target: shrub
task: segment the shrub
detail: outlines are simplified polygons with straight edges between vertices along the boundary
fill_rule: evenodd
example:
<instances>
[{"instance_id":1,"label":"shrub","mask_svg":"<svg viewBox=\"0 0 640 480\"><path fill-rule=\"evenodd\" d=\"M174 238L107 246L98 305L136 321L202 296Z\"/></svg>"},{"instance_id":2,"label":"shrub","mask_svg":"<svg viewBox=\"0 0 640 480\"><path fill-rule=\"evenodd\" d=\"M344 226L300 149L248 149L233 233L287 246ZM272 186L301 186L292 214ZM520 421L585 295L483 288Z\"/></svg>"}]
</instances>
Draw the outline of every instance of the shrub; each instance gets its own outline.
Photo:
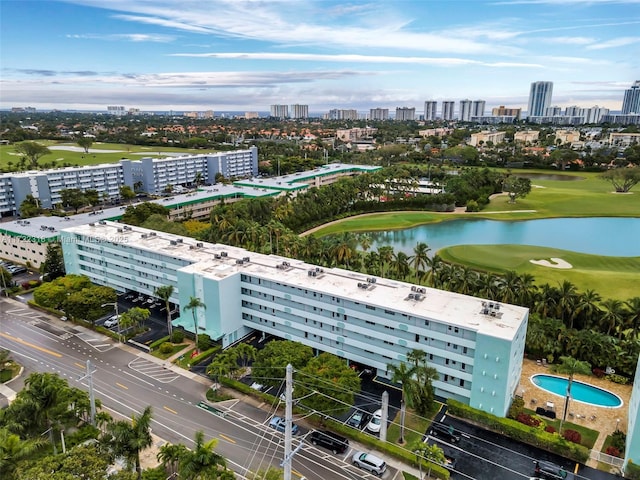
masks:
<instances>
[{"instance_id":1,"label":"shrub","mask_svg":"<svg viewBox=\"0 0 640 480\"><path fill-rule=\"evenodd\" d=\"M549 433L555 433L556 431L555 427L551 425L547 425L544 430Z\"/></svg>"},{"instance_id":2,"label":"shrub","mask_svg":"<svg viewBox=\"0 0 640 480\"><path fill-rule=\"evenodd\" d=\"M479 210L479 206L477 201L473 200L469 200L466 205L466 212L478 212Z\"/></svg>"},{"instance_id":3,"label":"shrub","mask_svg":"<svg viewBox=\"0 0 640 480\"><path fill-rule=\"evenodd\" d=\"M156 340L149 345L150 350L152 351L159 347L163 344L169 340L169 336L166 336Z\"/></svg>"},{"instance_id":4,"label":"shrub","mask_svg":"<svg viewBox=\"0 0 640 480\"><path fill-rule=\"evenodd\" d=\"M593 371L593 375L597 378L603 378L605 375L605 371L602 369L598 368L594 368Z\"/></svg>"},{"instance_id":5,"label":"shrub","mask_svg":"<svg viewBox=\"0 0 640 480\"><path fill-rule=\"evenodd\" d=\"M629 460L626 467L625 468L625 478L633 480L640 480L640 466L639 466L635 464L630 460Z\"/></svg>"},{"instance_id":6,"label":"shrub","mask_svg":"<svg viewBox=\"0 0 640 480\"><path fill-rule=\"evenodd\" d=\"M538 427L540 424L540 420L526 413L521 413L517 416L516 420L519 422L531 427Z\"/></svg>"},{"instance_id":7,"label":"shrub","mask_svg":"<svg viewBox=\"0 0 640 480\"><path fill-rule=\"evenodd\" d=\"M606 375L606 379L614 383L625 385L629 382L629 379L623 376L615 374L609 374L611 375Z\"/></svg>"},{"instance_id":8,"label":"shrub","mask_svg":"<svg viewBox=\"0 0 640 480\"><path fill-rule=\"evenodd\" d=\"M159 346L160 353L165 354L171 353L173 350L173 344L170 342L164 342Z\"/></svg>"},{"instance_id":9,"label":"shrub","mask_svg":"<svg viewBox=\"0 0 640 480\"><path fill-rule=\"evenodd\" d=\"M508 418L517 419L518 415L524 412L524 400L520 397L515 397L513 400L507 415Z\"/></svg>"},{"instance_id":10,"label":"shrub","mask_svg":"<svg viewBox=\"0 0 640 480\"><path fill-rule=\"evenodd\" d=\"M620 450L613 446L608 446L605 452L605 453L612 456L621 458L620 457L622 456Z\"/></svg>"},{"instance_id":11,"label":"shrub","mask_svg":"<svg viewBox=\"0 0 640 480\"><path fill-rule=\"evenodd\" d=\"M183 342L184 338L184 331L182 330L173 330L171 338L171 342L174 343L178 344Z\"/></svg>"},{"instance_id":12,"label":"shrub","mask_svg":"<svg viewBox=\"0 0 640 480\"><path fill-rule=\"evenodd\" d=\"M611 436L611 445L623 452L626 446L626 434L620 430L616 430Z\"/></svg>"},{"instance_id":13,"label":"shrub","mask_svg":"<svg viewBox=\"0 0 640 480\"><path fill-rule=\"evenodd\" d=\"M211 338L206 334L198 334L197 337L197 346L199 350L207 350L211 348L212 344Z\"/></svg>"},{"instance_id":14,"label":"shrub","mask_svg":"<svg viewBox=\"0 0 640 480\"><path fill-rule=\"evenodd\" d=\"M184 331L180 330L174 330L171 334L171 342L174 343L182 343L184 339Z\"/></svg>"},{"instance_id":15,"label":"shrub","mask_svg":"<svg viewBox=\"0 0 640 480\"><path fill-rule=\"evenodd\" d=\"M576 431L571 429L568 429L563 432L563 436L566 440L574 443L579 444L581 443L581 435L580 433Z\"/></svg>"}]
</instances>

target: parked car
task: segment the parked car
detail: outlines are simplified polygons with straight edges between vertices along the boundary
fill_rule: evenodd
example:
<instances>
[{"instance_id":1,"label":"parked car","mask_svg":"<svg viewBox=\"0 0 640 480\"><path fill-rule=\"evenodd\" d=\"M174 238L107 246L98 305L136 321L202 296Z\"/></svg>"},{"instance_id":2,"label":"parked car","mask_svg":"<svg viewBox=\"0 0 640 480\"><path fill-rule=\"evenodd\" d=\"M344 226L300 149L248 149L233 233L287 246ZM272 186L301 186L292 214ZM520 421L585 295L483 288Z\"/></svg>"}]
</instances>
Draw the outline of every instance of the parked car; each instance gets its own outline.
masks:
<instances>
[{"instance_id":1,"label":"parked car","mask_svg":"<svg viewBox=\"0 0 640 480\"><path fill-rule=\"evenodd\" d=\"M349 448L349 440L333 432L316 430L311 433L310 440L313 445L319 445L331 451L335 454L339 453L343 453Z\"/></svg>"},{"instance_id":2,"label":"parked car","mask_svg":"<svg viewBox=\"0 0 640 480\"><path fill-rule=\"evenodd\" d=\"M357 451L353 456L352 461L354 465L358 467L380 476L386 471L386 463L380 458L372 454L361 451Z\"/></svg>"},{"instance_id":3,"label":"parked car","mask_svg":"<svg viewBox=\"0 0 640 480\"><path fill-rule=\"evenodd\" d=\"M360 429L364 426L367 422L368 415L364 411L358 410L347 420L346 424L355 428Z\"/></svg>"},{"instance_id":4,"label":"parked car","mask_svg":"<svg viewBox=\"0 0 640 480\"><path fill-rule=\"evenodd\" d=\"M114 315L110 317L103 324L105 328L111 328L117 326L119 322L119 320L121 316L119 315Z\"/></svg>"},{"instance_id":5,"label":"parked car","mask_svg":"<svg viewBox=\"0 0 640 480\"><path fill-rule=\"evenodd\" d=\"M379 433L381 428L382 420L382 410L380 409L374 412L372 417L366 427L366 429L373 433Z\"/></svg>"},{"instance_id":6,"label":"parked car","mask_svg":"<svg viewBox=\"0 0 640 480\"><path fill-rule=\"evenodd\" d=\"M429 436L440 438L451 443L456 443L460 441L460 435L455 431L454 427L446 424L433 422L428 432Z\"/></svg>"},{"instance_id":7,"label":"parked car","mask_svg":"<svg viewBox=\"0 0 640 480\"><path fill-rule=\"evenodd\" d=\"M285 432L285 419L278 416L273 416L269 423L270 427L280 432ZM299 430L298 426L292 422L292 427L291 431L293 435L297 434Z\"/></svg>"},{"instance_id":8,"label":"parked car","mask_svg":"<svg viewBox=\"0 0 640 480\"><path fill-rule=\"evenodd\" d=\"M6 268L8 271L14 275L15 275L27 272L27 270L25 267L21 266L11 266Z\"/></svg>"},{"instance_id":9,"label":"parked car","mask_svg":"<svg viewBox=\"0 0 640 480\"><path fill-rule=\"evenodd\" d=\"M548 461L534 461L535 466L534 471L534 476L537 478L547 480L572 480L575 478L572 472L566 470L561 466Z\"/></svg>"}]
</instances>

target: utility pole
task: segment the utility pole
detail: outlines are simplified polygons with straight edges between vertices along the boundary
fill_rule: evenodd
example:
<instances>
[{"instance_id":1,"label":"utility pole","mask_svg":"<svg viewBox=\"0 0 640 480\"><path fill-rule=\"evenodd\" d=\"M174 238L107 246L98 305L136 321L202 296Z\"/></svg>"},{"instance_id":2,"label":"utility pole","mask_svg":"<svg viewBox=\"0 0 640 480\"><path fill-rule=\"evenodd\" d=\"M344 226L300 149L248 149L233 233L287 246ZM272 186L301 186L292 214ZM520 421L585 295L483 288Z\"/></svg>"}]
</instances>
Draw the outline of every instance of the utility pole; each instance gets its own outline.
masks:
<instances>
[{"instance_id":1,"label":"utility pole","mask_svg":"<svg viewBox=\"0 0 640 480\"><path fill-rule=\"evenodd\" d=\"M285 433L284 456L284 480L291 480L291 453L292 431L292 378L293 368L291 364L287 364L286 368L285 387Z\"/></svg>"},{"instance_id":2,"label":"utility pole","mask_svg":"<svg viewBox=\"0 0 640 480\"><path fill-rule=\"evenodd\" d=\"M291 480L292 469L291 466L291 461L293 457L302 447L302 441L295 450L292 450L292 414L293 400L292 396L293 390L293 368L291 364L288 364L286 368L285 387L285 433L284 458L280 466L284 468L283 480Z\"/></svg>"},{"instance_id":3,"label":"utility pole","mask_svg":"<svg viewBox=\"0 0 640 480\"><path fill-rule=\"evenodd\" d=\"M381 410L382 410L380 431L379 435L382 442L386 442L387 432L388 407L389 399L389 395L387 391L382 392L382 401Z\"/></svg>"},{"instance_id":4,"label":"utility pole","mask_svg":"<svg viewBox=\"0 0 640 480\"><path fill-rule=\"evenodd\" d=\"M95 422L96 412L95 403L95 399L93 385L92 375L97 370L92 370L91 360L87 360L86 365L86 374L78 379L78 381L83 381L86 377L88 380L89 391L90 397L90 423L95 427L96 423Z\"/></svg>"}]
</instances>

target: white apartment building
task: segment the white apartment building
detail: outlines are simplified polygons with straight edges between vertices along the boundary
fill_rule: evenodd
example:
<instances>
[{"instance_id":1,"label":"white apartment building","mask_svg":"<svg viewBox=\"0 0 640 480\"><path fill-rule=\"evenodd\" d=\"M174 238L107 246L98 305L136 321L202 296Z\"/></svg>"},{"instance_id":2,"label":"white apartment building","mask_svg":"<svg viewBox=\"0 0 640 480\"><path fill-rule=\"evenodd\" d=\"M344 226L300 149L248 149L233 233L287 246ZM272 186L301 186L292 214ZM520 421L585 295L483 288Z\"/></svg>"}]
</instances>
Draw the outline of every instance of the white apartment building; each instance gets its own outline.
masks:
<instances>
[{"instance_id":1,"label":"white apartment building","mask_svg":"<svg viewBox=\"0 0 640 480\"><path fill-rule=\"evenodd\" d=\"M305 119L309 118L309 109L308 105L295 104L291 106L292 119Z\"/></svg>"},{"instance_id":2,"label":"white apartment building","mask_svg":"<svg viewBox=\"0 0 640 480\"><path fill-rule=\"evenodd\" d=\"M152 295L156 286L174 285L173 303L183 307L193 295L206 303L206 309L198 309L196 319L198 333L205 333L225 347L257 331L276 335L372 368L379 377L390 378L387 365L407 361L407 354L416 348L427 352L429 365L438 370L438 379L433 382L437 395L458 400L499 416L505 416L519 382L528 318L527 308L491 302L485 300L335 268L327 269L285 257L258 254L226 245L198 242L193 239L110 222L98 222L62 230L61 239L67 273L86 275L96 284L112 286L121 292L132 291ZM174 320L175 325L194 331L193 318L188 314Z\"/></svg>"},{"instance_id":3,"label":"white apartment building","mask_svg":"<svg viewBox=\"0 0 640 480\"><path fill-rule=\"evenodd\" d=\"M453 120L454 118L455 102L453 101L443 101L442 104L442 119L445 120Z\"/></svg>"},{"instance_id":4,"label":"white apartment building","mask_svg":"<svg viewBox=\"0 0 640 480\"><path fill-rule=\"evenodd\" d=\"M437 101L433 101L429 100L431 101L425 101L424 106L424 120L427 121L432 121L437 119Z\"/></svg>"},{"instance_id":5,"label":"white apartment building","mask_svg":"<svg viewBox=\"0 0 640 480\"><path fill-rule=\"evenodd\" d=\"M469 143L470 146L476 147L483 144L485 145L489 142L491 142L495 145L500 143L504 141L506 133L503 131L484 131L472 134Z\"/></svg>"},{"instance_id":6,"label":"white apartment building","mask_svg":"<svg viewBox=\"0 0 640 480\"><path fill-rule=\"evenodd\" d=\"M626 148L632 145L640 144L640 133L629 133L611 132L609 135L609 145L614 146L621 148Z\"/></svg>"},{"instance_id":7,"label":"white apartment building","mask_svg":"<svg viewBox=\"0 0 640 480\"><path fill-rule=\"evenodd\" d=\"M415 107L396 107L395 121L415 121Z\"/></svg>"},{"instance_id":8,"label":"white apartment building","mask_svg":"<svg viewBox=\"0 0 640 480\"><path fill-rule=\"evenodd\" d=\"M364 138L370 137L375 134L379 130L377 128L367 127L362 128L340 129L336 130L336 137L342 141L347 142L355 142L360 140Z\"/></svg>"},{"instance_id":9,"label":"white apartment building","mask_svg":"<svg viewBox=\"0 0 640 480\"><path fill-rule=\"evenodd\" d=\"M370 120L375 121L385 121L389 119L389 109L385 108L372 108L374 109L370 109L369 118Z\"/></svg>"},{"instance_id":10,"label":"white apartment building","mask_svg":"<svg viewBox=\"0 0 640 480\"><path fill-rule=\"evenodd\" d=\"M468 99L464 100L461 100L459 104L459 120L462 121L467 122L471 120L472 110L472 101Z\"/></svg>"},{"instance_id":11,"label":"white apartment building","mask_svg":"<svg viewBox=\"0 0 640 480\"><path fill-rule=\"evenodd\" d=\"M288 105L271 105L270 108L270 116L274 118L283 119L289 118Z\"/></svg>"}]
</instances>

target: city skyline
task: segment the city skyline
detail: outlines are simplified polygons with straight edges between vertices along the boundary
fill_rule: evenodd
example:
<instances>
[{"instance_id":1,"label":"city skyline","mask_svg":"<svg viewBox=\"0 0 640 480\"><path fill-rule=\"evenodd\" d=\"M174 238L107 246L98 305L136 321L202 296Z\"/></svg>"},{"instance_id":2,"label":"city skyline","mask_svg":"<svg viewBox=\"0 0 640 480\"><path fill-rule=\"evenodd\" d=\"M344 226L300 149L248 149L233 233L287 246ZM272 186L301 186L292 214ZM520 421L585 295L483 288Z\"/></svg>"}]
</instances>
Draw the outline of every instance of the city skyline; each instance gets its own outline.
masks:
<instances>
[{"instance_id":1,"label":"city skyline","mask_svg":"<svg viewBox=\"0 0 640 480\"><path fill-rule=\"evenodd\" d=\"M485 100L487 110L499 106L527 109L530 83L541 81L554 82L552 106L604 107L620 111L624 94L639 76L640 0L480 0L472 2L455 2L406 0L402 2L302 2L287 0L268 2L221 1L198 2L99 0L49 0L25 3L11 0L0 3L0 55L1 59L0 108L31 106L41 110L62 109L105 111L108 104L143 110L224 111L267 111L270 105L309 105L309 112L320 112L338 108L362 111L378 108L416 107L420 114L425 101Z\"/></svg>"}]
</instances>

